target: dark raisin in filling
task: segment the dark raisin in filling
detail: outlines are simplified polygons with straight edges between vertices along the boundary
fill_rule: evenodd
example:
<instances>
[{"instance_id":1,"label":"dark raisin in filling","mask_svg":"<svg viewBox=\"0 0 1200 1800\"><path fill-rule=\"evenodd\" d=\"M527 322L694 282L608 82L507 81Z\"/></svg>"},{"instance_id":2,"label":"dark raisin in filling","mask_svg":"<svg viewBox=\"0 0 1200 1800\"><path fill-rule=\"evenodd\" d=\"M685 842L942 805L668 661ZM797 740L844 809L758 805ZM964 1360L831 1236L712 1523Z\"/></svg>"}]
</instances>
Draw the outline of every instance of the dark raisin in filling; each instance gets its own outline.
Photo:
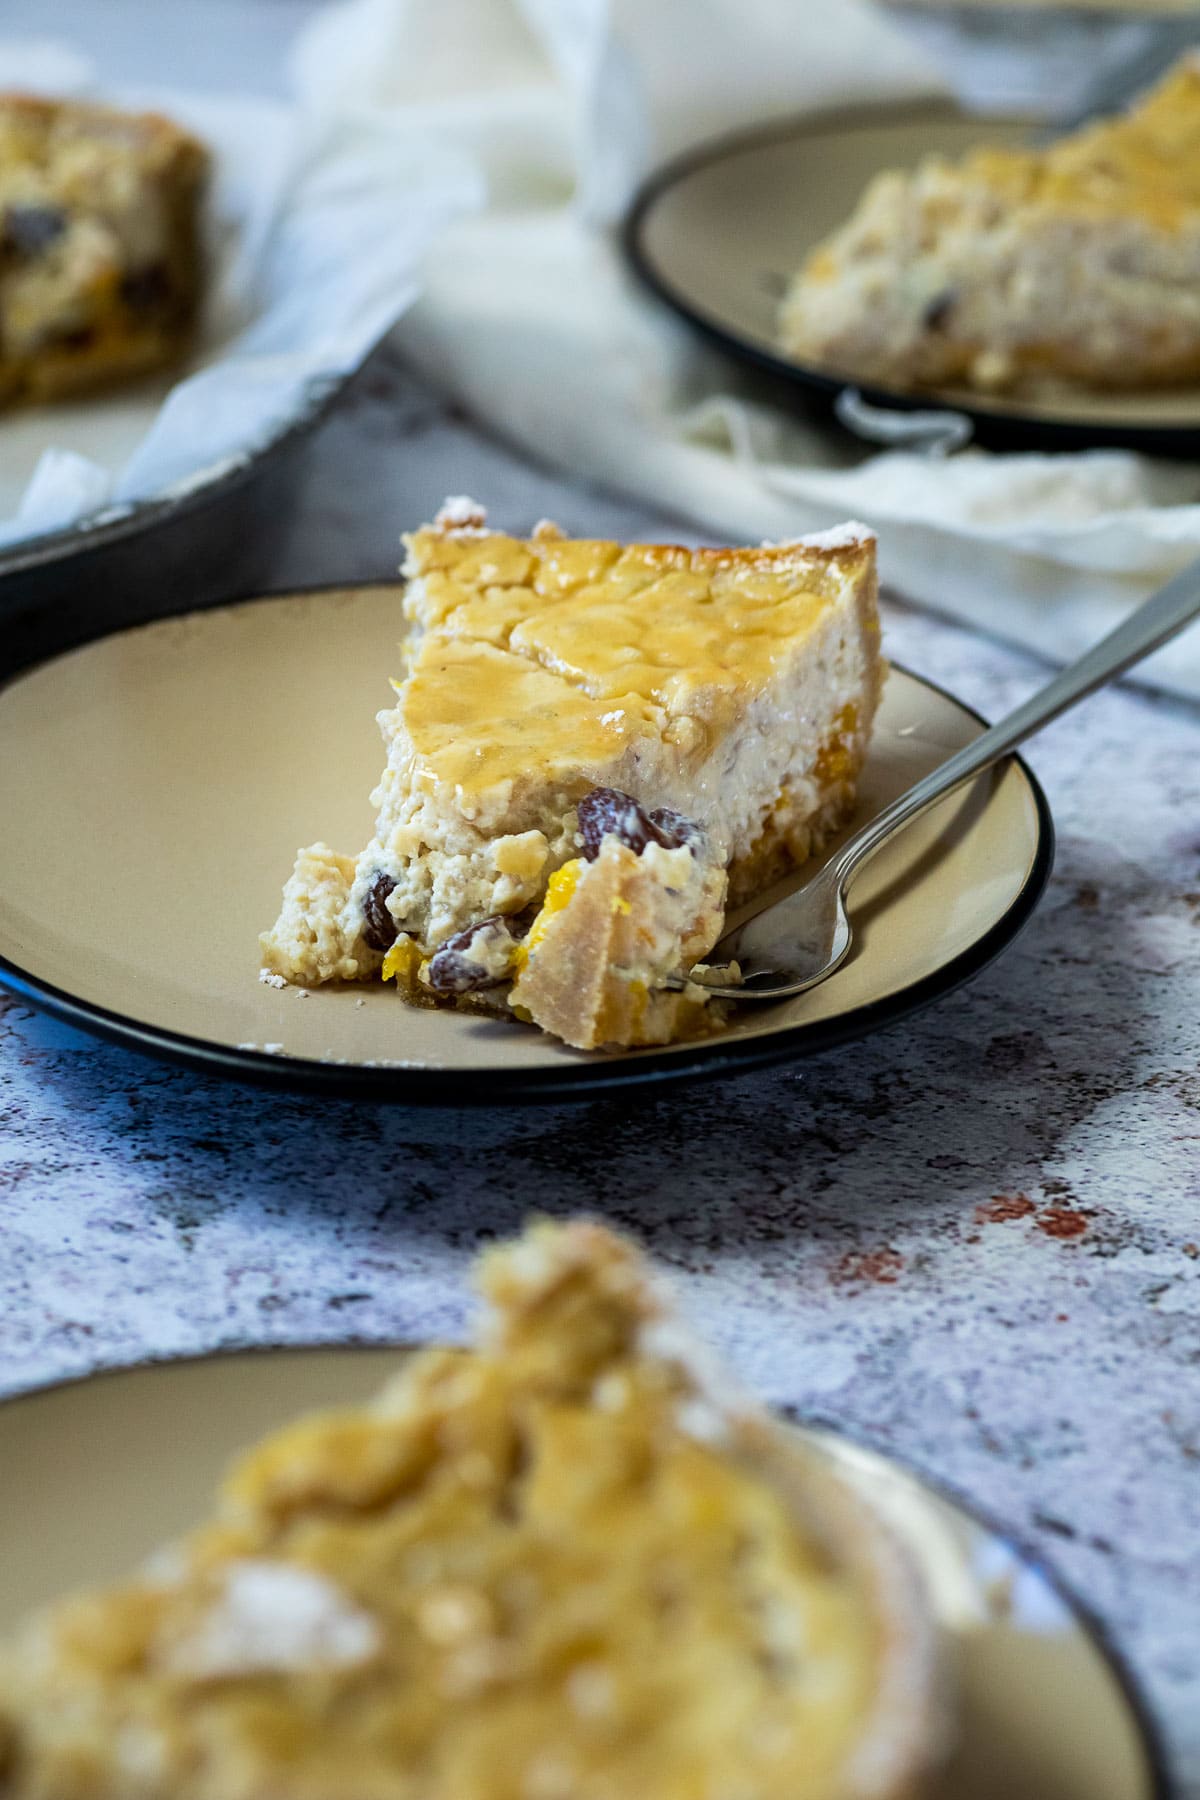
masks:
<instances>
[{"instance_id":1,"label":"dark raisin in filling","mask_svg":"<svg viewBox=\"0 0 1200 1800\"><path fill-rule=\"evenodd\" d=\"M67 226L67 216L64 210L55 206L32 204L11 203L4 208L0 228L0 250L22 257L33 257L47 249L63 235Z\"/></svg>"},{"instance_id":2,"label":"dark raisin in filling","mask_svg":"<svg viewBox=\"0 0 1200 1800\"><path fill-rule=\"evenodd\" d=\"M926 329L937 332L943 330L949 322L956 305L958 296L954 290L947 290L933 297L924 309L923 322Z\"/></svg>"},{"instance_id":3,"label":"dark raisin in filling","mask_svg":"<svg viewBox=\"0 0 1200 1800\"><path fill-rule=\"evenodd\" d=\"M170 273L163 263L155 263L126 274L120 282L120 298L131 311L142 314L163 311L172 298Z\"/></svg>"},{"instance_id":4,"label":"dark raisin in filling","mask_svg":"<svg viewBox=\"0 0 1200 1800\"><path fill-rule=\"evenodd\" d=\"M385 903L397 884L387 873L378 872L363 896L363 936L369 947L378 952L385 952L391 947L397 937L397 925Z\"/></svg>"},{"instance_id":5,"label":"dark raisin in filling","mask_svg":"<svg viewBox=\"0 0 1200 1800\"><path fill-rule=\"evenodd\" d=\"M640 856L650 843L654 843L665 849L692 847L702 835L699 826L671 809L661 808L648 813L630 796L615 789L596 788L580 801L577 809L578 827L587 860L597 859L604 837L612 836Z\"/></svg>"},{"instance_id":6,"label":"dark raisin in filling","mask_svg":"<svg viewBox=\"0 0 1200 1800\"><path fill-rule=\"evenodd\" d=\"M433 991L446 995L455 995L501 985L508 979L507 974L493 974L480 964L469 959L463 953L469 949L477 935L485 930L499 928L510 935L510 920L500 915L490 915L447 939L430 960L424 977Z\"/></svg>"},{"instance_id":7,"label":"dark raisin in filling","mask_svg":"<svg viewBox=\"0 0 1200 1800\"><path fill-rule=\"evenodd\" d=\"M666 849L685 848L693 849L704 835L696 822L669 808L659 808L651 811L648 816L657 831L659 843Z\"/></svg>"}]
</instances>

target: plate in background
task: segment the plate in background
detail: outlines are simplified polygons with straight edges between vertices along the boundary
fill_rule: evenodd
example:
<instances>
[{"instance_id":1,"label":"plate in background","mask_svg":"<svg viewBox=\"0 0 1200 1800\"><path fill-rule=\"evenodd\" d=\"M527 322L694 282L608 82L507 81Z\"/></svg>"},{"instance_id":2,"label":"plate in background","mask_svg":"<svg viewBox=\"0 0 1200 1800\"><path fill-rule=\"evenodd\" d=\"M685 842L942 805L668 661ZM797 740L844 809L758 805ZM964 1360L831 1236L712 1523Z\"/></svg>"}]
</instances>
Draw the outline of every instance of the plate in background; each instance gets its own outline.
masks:
<instances>
[{"instance_id":1,"label":"plate in background","mask_svg":"<svg viewBox=\"0 0 1200 1800\"><path fill-rule=\"evenodd\" d=\"M11 677L0 699L0 982L68 1021L206 1070L279 1085L415 1103L473 1104L593 1093L617 1085L733 1071L817 1051L890 1023L968 979L1007 943L1028 917L1049 875L1053 834L1045 799L1027 768L1015 759L920 818L874 859L855 885L856 948L847 963L820 988L789 1002L740 1007L725 1030L701 1042L610 1055L575 1051L530 1028L464 1013L410 1008L383 983L278 990L258 982L258 933L272 924L298 845L322 840L354 852L371 838L370 799L383 757L374 713L392 700L387 680L403 626L396 584L270 598L165 619L95 641ZM862 782L854 829L982 729L978 716L951 697L898 668L890 675Z\"/></svg>"},{"instance_id":2,"label":"plate in background","mask_svg":"<svg viewBox=\"0 0 1200 1800\"><path fill-rule=\"evenodd\" d=\"M942 100L826 113L735 136L690 152L653 177L634 203L623 233L626 251L638 276L670 307L729 353L774 377L783 392L831 403L846 386L857 386L868 402L905 411L949 408L969 420L979 443L1040 449L1121 446L1162 454L1200 456L1200 387L1112 395L1061 392L1050 398L987 396L950 388L910 392L857 381L850 372L793 360L775 342L775 315L787 281L816 243L847 218L871 178L882 169L912 167L931 152L956 158L982 141L1008 145L1026 141L1034 128L1030 120L978 118Z\"/></svg>"},{"instance_id":3,"label":"plate in background","mask_svg":"<svg viewBox=\"0 0 1200 1800\"><path fill-rule=\"evenodd\" d=\"M69 1589L121 1577L156 1547L205 1518L218 1479L233 1455L301 1411L364 1400L396 1370L398 1349L329 1348L256 1351L140 1366L34 1392L0 1404L0 1542L21 1552L0 1561L0 1634L9 1630L24 1613ZM823 1429L801 1431L813 1449L890 1521L923 1570L958 1674L958 1744L935 1793L944 1800L1168 1800L1162 1757L1142 1703L1094 1624L1038 1561L963 1504L875 1452ZM87 1530L80 1530L80 1494L86 1494Z\"/></svg>"},{"instance_id":4,"label":"plate in background","mask_svg":"<svg viewBox=\"0 0 1200 1800\"><path fill-rule=\"evenodd\" d=\"M1195 0L884 0L887 12L938 63L958 98L968 107L989 111L1035 112L1049 119L1072 118L1091 106L1097 83L1111 81L1130 92L1130 73L1145 69L1145 86L1191 43L1200 40L1200 8Z\"/></svg>"}]
</instances>

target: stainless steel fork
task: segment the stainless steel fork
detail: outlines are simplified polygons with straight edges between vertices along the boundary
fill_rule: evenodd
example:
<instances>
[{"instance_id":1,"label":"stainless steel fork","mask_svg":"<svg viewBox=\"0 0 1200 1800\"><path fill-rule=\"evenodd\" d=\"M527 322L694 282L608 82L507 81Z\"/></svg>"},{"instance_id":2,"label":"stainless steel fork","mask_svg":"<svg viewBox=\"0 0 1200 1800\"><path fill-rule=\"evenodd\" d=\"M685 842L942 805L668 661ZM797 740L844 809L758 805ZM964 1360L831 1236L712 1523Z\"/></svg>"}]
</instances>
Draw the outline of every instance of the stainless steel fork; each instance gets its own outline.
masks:
<instances>
[{"instance_id":1,"label":"stainless steel fork","mask_svg":"<svg viewBox=\"0 0 1200 1800\"><path fill-rule=\"evenodd\" d=\"M737 1000L778 1000L798 995L825 980L848 956L854 938L846 903L847 886L864 863L921 813L965 782L991 769L1034 733L1165 643L1200 613L1200 562L1179 574L1094 647L1016 709L914 785L846 842L804 888L764 909L723 938L709 956L711 964L736 961L742 970L742 984L708 988L715 995ZM683 986L682 979L672 979L669 986Z\"/></svg>"}]
</instances>

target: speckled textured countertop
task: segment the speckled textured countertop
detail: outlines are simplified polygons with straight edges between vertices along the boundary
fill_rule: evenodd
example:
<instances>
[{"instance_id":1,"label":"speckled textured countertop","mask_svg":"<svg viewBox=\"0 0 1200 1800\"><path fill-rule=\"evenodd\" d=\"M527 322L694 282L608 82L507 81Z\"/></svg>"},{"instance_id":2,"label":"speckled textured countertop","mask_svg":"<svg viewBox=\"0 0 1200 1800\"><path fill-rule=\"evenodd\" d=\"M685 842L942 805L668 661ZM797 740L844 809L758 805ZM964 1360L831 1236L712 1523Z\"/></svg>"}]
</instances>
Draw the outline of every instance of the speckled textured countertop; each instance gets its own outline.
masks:
<instances>
[{"instance_id":1,"label":"speckled textured countertop","mask_svg":"<svg viewBox=\"0 0 1200 1800\"><path fill-rule=\"evenodd\" d=\"M1200 1787L1200 716L1127 689L1102 695L1043 735L1030 752L1056 813L1060 849L1050 892L1023 937L970 987L884 1035L792 1068L648 1098L467 1115L286 1099L201 1079L96 1043L0 998L0 1383L6 1390L141 1357L248 1343L433 1337L461 1330L463 1269L480 1237L514 1229L530 1210L600 1212L637 1231L698 1299L710 1333L754 1386L936 1472L1040 1546L1114 1629L1168 1727L1179 1767ZM527 468L444 411L385 354L309 449L293 525L278 554L273 586L387 570L401 519L423 517L448 489L479 494L514 528L548 512L569 527L637 534L675 527ZM996 716L1044 676L1035 662L894 605L885 614L889 652Z\"/></svg>"},{"instance_id":2,"label":"speckled textured countertop","mask_svg":"<svg viewBox=\"0 0 1200 1800\"><path fill-rule=\"evenodd\" d=\"M1101 695L1037 739L1030 753L1057 817L1059 856L1048 896L1021 939L967 989L879 1037L791 1068L647 1098L466 1115L282 1098L198 1078L82 1037L0 996L0 1390L146 1357L253 1343L438 1337L462 1328L462 1271L480 1238L516 1228L528 1212L596 1211L633 1229L674 1269L728 1358L766 1396L835 1422L949 1481L1042 1549L1107 1623L1150 1694L1187 1794L1200 1794L1200 712L1126 689ZM306 451L300 493L271 570L274 588L387 572L402 523L426 516L446 491L474 492L513 528L549 513L570 529L678 535L672 524L529 469L448 413L384 354ZM1035 661L891 604L886 613L888 651L994 717L1045 677Z\"/></svg>"}]
</instances>

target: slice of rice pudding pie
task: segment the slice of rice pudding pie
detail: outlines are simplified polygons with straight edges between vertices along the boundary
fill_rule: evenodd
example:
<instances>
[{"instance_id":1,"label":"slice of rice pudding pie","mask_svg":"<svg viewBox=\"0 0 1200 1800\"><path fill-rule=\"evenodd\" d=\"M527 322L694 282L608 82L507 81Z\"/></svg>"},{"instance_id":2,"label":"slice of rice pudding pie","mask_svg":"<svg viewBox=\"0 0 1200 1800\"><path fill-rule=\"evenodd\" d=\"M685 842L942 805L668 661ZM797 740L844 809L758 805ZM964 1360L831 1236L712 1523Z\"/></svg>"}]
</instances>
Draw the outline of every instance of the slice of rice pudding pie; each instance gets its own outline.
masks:
<instances>
[{"instance_id":1,"label":"slice of rice pudding pie","mask_svg":"<svg viewBox=\"0 0 1200 1800\"><path fill-rule=\"evenodd\" d=\"M1103 391L1191 383L1200 378L1200 56L1188 55L1129 112L1088 124L1042 150L983 146L954 161L931 155L912 171L886 170L871 182L849 220L813 251L783 301L779 322L781 342L793 356L849 372L861 379L911 387L963 384L986 392L1076 385Z\"/></svg>"},{"instance_id":2,"label":"slice of rice pudding pie","mask_svg":"<svg viewBox=\"0 0 1200 1800\"><path fill-rule=\"evenodd\" d=\"M356 858L318 843L300 852L276 926L261 938L266 974L306 986L335 980L394 979L408 999L512 1013L581 1048L662 1043L712 1028L720 1009L706 1000L702 968L682 991L663 988L664 976L691 972L721 936L726 906L744 900L817 850L849 814L881 687L875 544L867 528L852 525L819 538L746 549L693 549L569 539L545 523L526 541L488 530L482 510L461 499L406 540L407 671L393 708L378 715L389 758L376 794L377 834Z\"/></svg>"},{"instance_id":3,"label":"slice of rice pudding pie","mask_svg":"<svg viewBox=\"0 0 1200 1800\"><path fill-rule=\"evenodd\" d=\"M902 1800L920 1793L945 1720L936 1636L922 1584L882 1523L795 1440L713 1379L635 1250L600 1227L578 1222L538 1227L484 1258L480 1282L490 1309L475 1349L433 1349L411 1357L375 1402L308 1417L276 1432L234 1468L210 1523L120 1586L59 1602L0 1649L0 1795L5 1800Z\"/></svg>"}]
</instances>

